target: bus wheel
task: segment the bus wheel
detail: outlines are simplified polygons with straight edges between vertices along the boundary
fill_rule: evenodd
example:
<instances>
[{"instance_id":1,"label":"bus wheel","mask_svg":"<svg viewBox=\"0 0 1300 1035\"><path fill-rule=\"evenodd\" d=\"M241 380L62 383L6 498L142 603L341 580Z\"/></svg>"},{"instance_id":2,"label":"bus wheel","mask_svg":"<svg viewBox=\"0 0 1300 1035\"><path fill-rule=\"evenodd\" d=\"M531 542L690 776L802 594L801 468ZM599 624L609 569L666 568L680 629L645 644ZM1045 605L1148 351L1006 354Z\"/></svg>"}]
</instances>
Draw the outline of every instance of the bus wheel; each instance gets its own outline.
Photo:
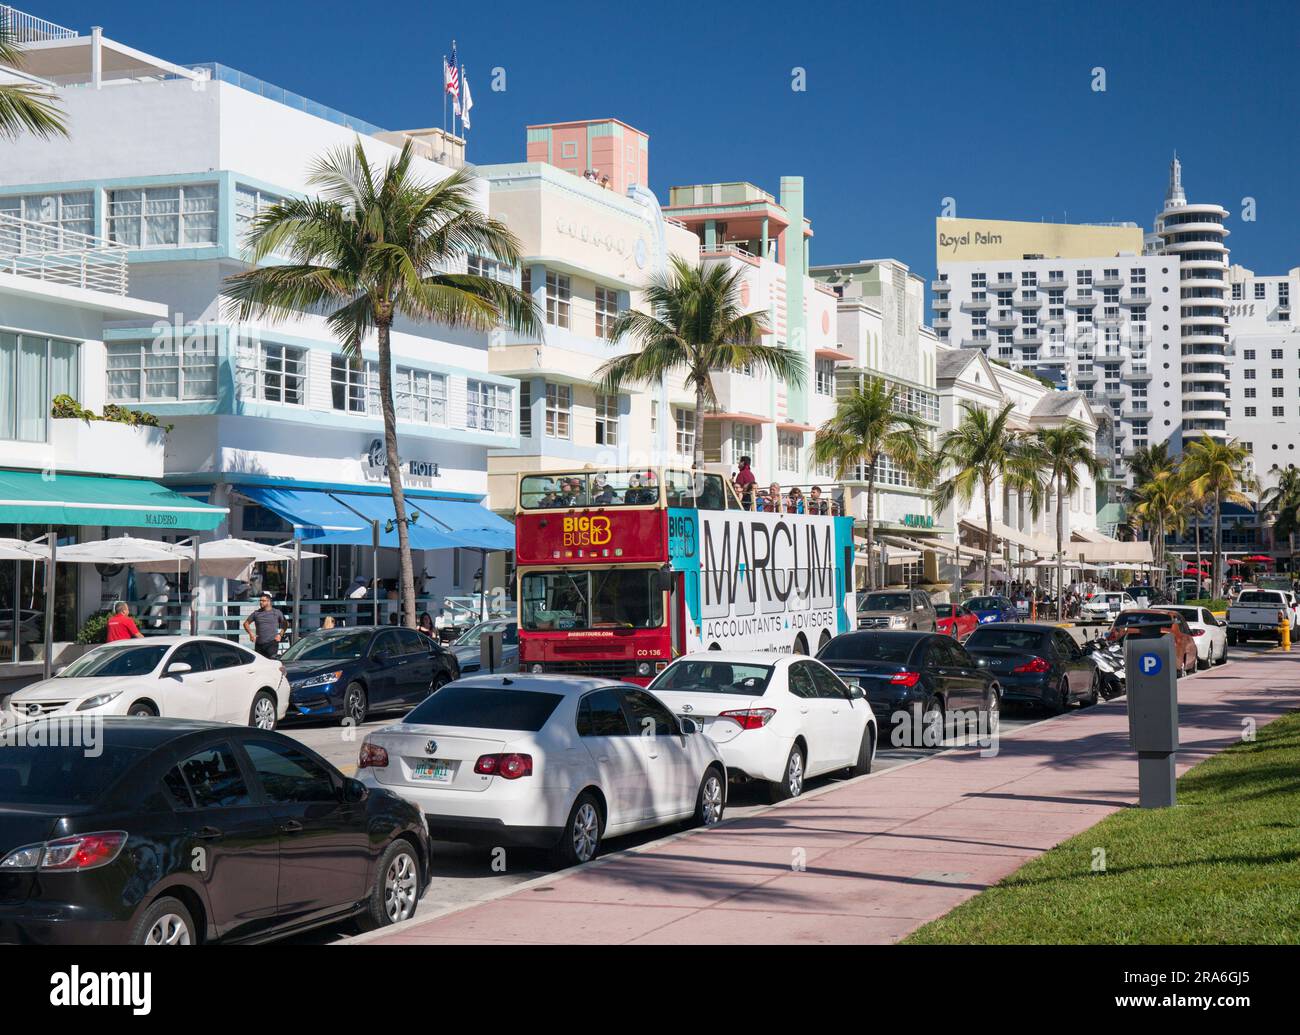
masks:
<instances>
[{"instance_id":1,"label":"bus wheel","mask_svg":"<svg viewBox=\"0 0 1300 1035\"><path fill-rule=\"evenodd\" d=\"M711 651L720 651L721 649L720 645L716 642L711 643L708 649Z\"/></svg>"},{"instance_id":2,"label":"bus wheel","mask_svg":"<svg viewBox=\"0 0 1300 1035\"><path fill-rule=\"evenodd\" d=\"M823 631L819 640L819 644L818 653L820 654L821 650L831 641L832 637L828 630L823 630Z\"/></svg>"},{"instance_id":3,"label":"bus wheel","mask_svg":"<svg viewBox=\"0 0 1300 1035\"><path fill-rule=\"evenodd\" d=\"M806 655L809 653L807 640L802 632L796 636L793 647L793 653L799 655Z\"/></svg>"}]
</instances>

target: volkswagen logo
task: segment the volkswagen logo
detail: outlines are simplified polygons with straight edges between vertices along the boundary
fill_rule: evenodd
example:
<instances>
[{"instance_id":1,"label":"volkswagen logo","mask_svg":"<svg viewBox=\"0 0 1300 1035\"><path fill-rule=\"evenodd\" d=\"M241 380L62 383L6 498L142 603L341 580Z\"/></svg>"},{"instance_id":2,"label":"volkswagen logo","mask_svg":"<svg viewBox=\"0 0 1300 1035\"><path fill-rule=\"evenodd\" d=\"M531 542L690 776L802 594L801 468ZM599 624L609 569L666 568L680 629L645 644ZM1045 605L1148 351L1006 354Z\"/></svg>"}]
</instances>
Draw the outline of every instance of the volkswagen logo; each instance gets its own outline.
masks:
<instances>
[{"instance_id":1,"label":"volkswagen logo","mask_svg":"<svg viewBox=\"0 0 1300 1035\"><path fill-rule=\"evenodd\" d=\"M426 753L430 755L436 754L438 747L436 740L431 739L426 742L425 749Z\"/></svg>"}]
</instances>

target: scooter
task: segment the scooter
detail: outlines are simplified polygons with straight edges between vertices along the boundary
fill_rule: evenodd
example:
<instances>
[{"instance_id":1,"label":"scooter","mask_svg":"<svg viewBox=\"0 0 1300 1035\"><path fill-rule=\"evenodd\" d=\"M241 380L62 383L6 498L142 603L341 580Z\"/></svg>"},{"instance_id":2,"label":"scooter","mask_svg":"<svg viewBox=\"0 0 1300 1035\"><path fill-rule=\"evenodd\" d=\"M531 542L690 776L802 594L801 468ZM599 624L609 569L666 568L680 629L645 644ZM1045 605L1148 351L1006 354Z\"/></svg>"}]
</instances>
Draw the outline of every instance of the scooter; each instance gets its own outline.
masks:
<instances>
[{"instance_id":1,"label":"scooter","mask_svg":"<svg viewBox=\"0 0 1300 1035\"><path fill-rule=\"evenodd\" d=\"M1083 649L1096 665L1101 678L1101 695L1108 700L1126 693L1126 674L1122 646L1118 643L1109 643L1103 639L1099 638L1085 642Z\"/></svg>"}]
</instances>

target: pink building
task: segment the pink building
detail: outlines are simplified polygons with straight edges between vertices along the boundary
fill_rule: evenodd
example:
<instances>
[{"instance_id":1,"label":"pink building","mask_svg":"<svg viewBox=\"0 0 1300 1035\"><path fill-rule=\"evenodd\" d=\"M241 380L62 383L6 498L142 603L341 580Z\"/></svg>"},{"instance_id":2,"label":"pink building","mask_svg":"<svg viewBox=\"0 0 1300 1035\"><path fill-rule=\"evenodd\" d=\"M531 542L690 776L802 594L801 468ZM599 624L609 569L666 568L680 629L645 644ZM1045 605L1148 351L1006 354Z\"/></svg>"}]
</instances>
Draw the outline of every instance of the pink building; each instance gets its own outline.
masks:
<instances>
[{"instance_id":1,"label":"pink building","mask_svg":"<svg viewBox=\"0 0 1300 1035\"><path fill-rule=\"evenodd\" d=\"M553 123L527 127L527 161L547 163L579 176L592 171L597 182L609 181L604 185L623 195L631 185L639 185L648 189L648 136L617 119L602 119Z\"/></svg>"}]
</instances>

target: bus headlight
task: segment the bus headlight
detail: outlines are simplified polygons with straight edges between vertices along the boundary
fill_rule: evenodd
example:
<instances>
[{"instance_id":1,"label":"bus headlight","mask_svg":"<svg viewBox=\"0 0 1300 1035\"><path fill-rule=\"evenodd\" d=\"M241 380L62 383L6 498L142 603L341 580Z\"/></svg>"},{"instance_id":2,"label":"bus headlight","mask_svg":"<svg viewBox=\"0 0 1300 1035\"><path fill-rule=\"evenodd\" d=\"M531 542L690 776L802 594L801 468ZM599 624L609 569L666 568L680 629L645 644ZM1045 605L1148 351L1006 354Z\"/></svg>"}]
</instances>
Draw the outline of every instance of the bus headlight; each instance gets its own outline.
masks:
<instances>
[{"instance_id":1,"label":"bus headlight","mask_svg":"<svg viewBox=\"0 0 1300 1035\"><path fill-rule=\"evenodd\" d=\"M637 665L637 674L641 676L647 676L651 674L651 665L647 662L642 662Z\"/></svg>"},{"instance_id":2,"label":"bus headlight","mask_svg":"<svg viewBox=\"0 0 1300 1035\"><path fill-rule=\"evenodd\" d=\"M531 673L538 674L543 672L543 667L541 663L533 663L530 668Z\"/></svg>"}]
</instances>

